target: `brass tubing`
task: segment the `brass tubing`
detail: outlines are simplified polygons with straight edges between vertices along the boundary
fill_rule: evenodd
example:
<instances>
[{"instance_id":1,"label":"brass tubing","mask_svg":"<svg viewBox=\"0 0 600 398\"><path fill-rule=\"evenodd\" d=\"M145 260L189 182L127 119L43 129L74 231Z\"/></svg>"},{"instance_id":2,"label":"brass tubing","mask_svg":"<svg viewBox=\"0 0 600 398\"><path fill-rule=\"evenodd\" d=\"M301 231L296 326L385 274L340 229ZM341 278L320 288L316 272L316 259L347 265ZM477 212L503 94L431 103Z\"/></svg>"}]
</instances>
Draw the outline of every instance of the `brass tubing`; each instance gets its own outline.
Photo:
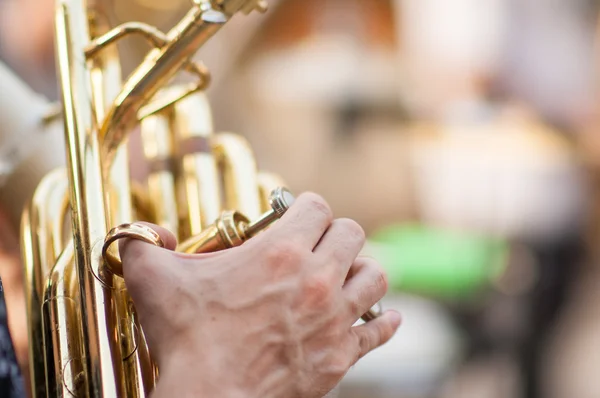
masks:
<instances>
[{"instance_id":1,"label":"brass tubing","mask_svg":"<svg viewBox=\"0 0 600 398\"><path fill-rule=\"evenodd\" d=\"M41 306L43 299L42 292L38 292L38 288L44 275L42 271L39 259L39 251L36 245L29 210L25 210L23 214L21 232L22 230L21 243L22 257L24 268L24 291L26 300L28 341L29 377L30 389L33 397L42 396L46 396L46 380L45 376L46 372L44 363L43 344L43 332Z\"/></svg>"},{"instance_id":2,"label":"brass tubing","mask_svg":"<svg viewBox=\"0 0 600 398\"><path fill-rule=\"evenodd\" d=\"M85 371L82 330L79 323L80 316L77 278L74 260L74 249L71 242L65 249L58 259L50 274L47 284L44 289L44 301L42 306L43 328L43 344L44 350L43 359L45 363L47 382L47 392L49 397L76 397L85 396L87 388L87 379Z\"/></svg>"},{"instance_id":3,"label":"brass tubing","mask_svg":"<svg viewBox=\"0 0 600 398\"><path fill-rule=\"evenodd\" d=\"M215 156L212 151L211 144L213 129L211 110L205 95L201 93L197 93L177 103L174 110L173 128L177 138L178 146L177 151L180 162L180 172L177 179L180 210L182 217L182 221L179 232L180 241L200 233L217 219L223 209L222 204L219 175Z\"/></svg>"},{"instance_id":4,"label":"brass tubing","mask_svg":"<svg viewBox=\"0 0 600 398\"><path fill-rule=\"evenodd\" d=\"M287 188L279 187L273 190L269 198L270 209L252 222L239 212L233 211L224 211L217 220L200 234L186 240L177 247L177 251L188 253L208 253L227 249L242 245L246 241L259 233L281 217L289 208L293 203L295 199L292 193Z\"/></svg>"},{"instance_id":5,"label":"brass tubing","mask_svg":"<svg viewBox=\"0 0 600 398\"><path fill-rule=\"evenodd\" d=\"M198 49L219 30L229 20L225 14L212 10L206 11L195 5L178 24L167 33L168 42L163 46L150 51L140 66L133 72L107 114L100 128L99 135L102 142L102 152L106 167L110 166L116 150L129 130L136 124L138 111L185 66Z\"/></svg>"},{"instance_id":6,"label":"brass tubing","mask_svg":"<svg viewBox=\"0 0 600 398\"><path fill-rule=\"evenodd\" d=\"M123 367L123 377L124 388L127 397L145 397L149 396L155 385L154 366L150 356L145 338L142 333L132 299L126 289L125 283L122 278L115 276L115 302L118 330L120 338Z\"/></svg>"},{"instance_id":7,"label":"brass tubing","mask_svg":"<svg viewBox=\"0 0 600 398\"><path fill-rule=\"evenodd\" d=\"M107 232L102 169L98 139L95 130L95 120L90 106L92 102L91 79L86 63L81 61L86 47L89 43L88 20L88 9L85 1L58 0L56 10L56 40L58 68L62 90L62 95L69 176L75 258L75 263L79 281L82 328L84 342L84 367L87 377L87 395L91 397L115 397L124 396L119 378L121 371L121 356L119 344L114 332L117 328L113 314L112 277L105 268L97 248ZM69 333L66 329L58 333Z\"/></svg>"},{"instance_id":8,"label":"brass tubing","mask_svg":"<svg viewBox=\"0 0 600 398\"><path fill-rule=\"evenodd\" d=\"M141 108L138 113L138 119L141 120L153 114L159 113L166 109L171 107L189 96L195 94L201 89L201 85L198 83L188 83L190 84L181 85L161 90L161 92L167 92L169 95L159 95L146 105ZM206 84L209 75L204 75L202 86Z\"/></svg>"},{"instance_id":9,"label":"brass tubing","mask_svg":"<svg viewBox=\"0 0 600 398\"><path fill-rule=\"evenodd\" d=\"M24 284L28 325L29 357L31 392L35 396L46 396L46 389L45 370L42 344L43 340L42 317L41 310L42 306L44 285L51 268L62 249L61 244L61 236L55 235L59 230L56 225L62 225L61 210L67 191L67 182L64 170L56 170L45 177L37 188L30 205L26 209L22 216L21 231L22 252L24 267Z\"/></svg>"},{"instance_id":10,"label":"brass tubing","mask_svg":"<svg viewBox=\"0 0 600 398\"><path fill-rule=\"evenodd\" d=\"M56 218L56 222L52 223L53 230L52 235L54 249L54 258L56 259L72 239L72 234L70 222L70 207L68 189L69 191L68 183L68 179L64 170L62 170L64 177L62 181L63 186L61 188L63 191L62 203L60 203L58 210L54 215ZM55 209L54 206L52 212Z\"/></svg>"},{"instance_id":11,"label":"brass tubing","mask_svg":"<svg viewBox=\"0 0 600 398\"><path fill-rule=\"evenodd\" d=\"M158 91L166 86L169 81L181 70L186 67L197 50L221 29L231 18L234 14L240 11L248 13L255 9L259 11L266 11L266 2L259 0L223 0L215 1L193 0L194 5L190 10L166 35L166 44L149 52L142 64L132 73L109 111L101 126L99 133L102 144L102 150L105 167L110 167L116 150L120 145L124 137L137 122L138 113L143 106L147 104Z\"/></svg>"},{"instance_id":12,"label":"brass tubing","mask_svg":"<svg viewBox=\"0 0 600 398\"><path fill-rule=\"evenodd\" d=\"M128 397L146 397L154 387L153 368L147 349L137 349L145 344L145 340L138 337L134 332L140 329L135 316L135 310L122 278L117 276L113 276L113 295L116 324L118 328L117 339L120 343L123 375L116 375L120 378L121 388ZM118 225L133 221L127 138L118 149L112 168L109 171L108 179L105 183L105 207L109 220L110 225ZM115 46L99 52L90 60L91 68L93 103L96 118L101 121L104 117L105 113L121 90L121 71L118 52ZM90 23L95 33L99 34L108 30L108 26L100 14L96 13ZM132 23L125 26L133 29L141 24ZM111 33L107 33L97 40L106 39Z\"/></svg>"},{"instance_id":13,"label":"brass tubing","mask_svg":"<svg viewBox=\"0 0 600 398\"><path fill-rule=\"evenodd\" d=\"M243 214L250 219L257 219L261 214L261 201L259 195L257 168L254 155L247 141L241 136L229 133L221 133L214 136L213 146L223 178L225 199L224 208L227 210L236 210Z\"/></svg>"},{"instance_id":14,"label":"brass tubing","mask_svg":"<svg viewBox=\"0 0 600 398\"><path fill-rule=\"evenodd\" d=\"M177 246L176 251L190 254L199 253L211 253L239 246L247 239L244 233L244 226L248 224L249 220L240 213L231 211L226 211L211 225L202 231L202 233L188 239Z\"/></svg>"},{"instance_id":15,"label":"brass tubing","mask_svg":"<svg viewBox=\"0 0 600 398\"><path fill-rule=\"evenodd\" d=\"M173 142L170 125L169 110L149 116L141 121L141 133L144 153L150 169L147 179L148 194L152 201L153 222L175 233L179 227L179 217L175 190L174 161L174 155Z\"/></svg>"},{"instance_id":16,"label":"brass tubing","mask_svg":"<svg viewBox=\"0 0 600 398\"><path fill-rule=\"evenodd\" d=\"M85 54L87 57L91 57L95 56L106 49L106 47L112 44L125 36L135 33L139 34L143 37L155 47L160 47L166 44L167 39L163 32L152 26L139 22L126 22L98 37L85 49Z\"/></svg>"}]
</instances>

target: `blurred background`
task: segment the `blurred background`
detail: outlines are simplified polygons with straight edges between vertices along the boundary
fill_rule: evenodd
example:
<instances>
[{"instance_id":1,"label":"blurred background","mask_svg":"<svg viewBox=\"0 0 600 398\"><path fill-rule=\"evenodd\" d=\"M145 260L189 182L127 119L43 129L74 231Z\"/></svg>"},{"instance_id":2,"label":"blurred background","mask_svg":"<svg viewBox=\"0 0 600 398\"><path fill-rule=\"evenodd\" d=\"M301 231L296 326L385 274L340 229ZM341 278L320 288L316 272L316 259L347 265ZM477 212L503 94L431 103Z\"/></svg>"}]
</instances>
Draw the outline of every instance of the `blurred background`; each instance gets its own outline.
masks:
<instances>
[{"instance_id":1,"label":"blurred background","mask_svg":"<svg viewBox=\"0 0 600 398\"><path fill-rule=\"evenodd\" d=\"M356 218L366 229L369 241L365 251L381 260L389 274L390 292L383 305L402 311L405 324L390 343L355 366L341 385L341 398L600 398L600 269L598 249L600 222L600 125L598 79L600 75L600 2L592 0L271 0L268 14L238 17L197 54L215 75L209 91L217 129L243 134L250 140L262 168L280 173L294 191L316 190L330 202L336 215ZM36 90L52 100L58 97L54 66L52 0L0 0L0 58ZM187 10L188 0L115 0L106 4L114 23L140 19L167 29ZM22 362L27 360L18 260L6 237L0 267L9 309L11 325ZM132 70L148 49L144 42L130 39L121 48L126 70Z\"/></svg>"}]
</instances>

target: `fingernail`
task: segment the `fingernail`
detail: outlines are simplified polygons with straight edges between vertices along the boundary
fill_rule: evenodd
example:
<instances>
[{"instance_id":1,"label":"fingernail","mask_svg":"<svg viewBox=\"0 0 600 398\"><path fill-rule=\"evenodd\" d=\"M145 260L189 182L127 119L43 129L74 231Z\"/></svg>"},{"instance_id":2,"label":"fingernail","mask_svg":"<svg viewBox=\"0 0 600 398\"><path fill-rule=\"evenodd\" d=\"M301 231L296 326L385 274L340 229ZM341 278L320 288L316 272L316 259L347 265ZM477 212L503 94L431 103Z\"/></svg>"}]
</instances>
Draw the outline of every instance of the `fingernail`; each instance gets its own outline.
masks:
<instances>
[{"instance_id":1,"label":"fingernail","mask_svg":"<svg viewBox=\"0 0 600 398\"><path fill-rule=\"evenodd\" d=\"M389 314L390 320L391 322L394 328L395 328L399 327L402 322L402 318L401 314L397 312L392 310L393 311L389 311L390 315Z\"/></svg>"}]
</instances>

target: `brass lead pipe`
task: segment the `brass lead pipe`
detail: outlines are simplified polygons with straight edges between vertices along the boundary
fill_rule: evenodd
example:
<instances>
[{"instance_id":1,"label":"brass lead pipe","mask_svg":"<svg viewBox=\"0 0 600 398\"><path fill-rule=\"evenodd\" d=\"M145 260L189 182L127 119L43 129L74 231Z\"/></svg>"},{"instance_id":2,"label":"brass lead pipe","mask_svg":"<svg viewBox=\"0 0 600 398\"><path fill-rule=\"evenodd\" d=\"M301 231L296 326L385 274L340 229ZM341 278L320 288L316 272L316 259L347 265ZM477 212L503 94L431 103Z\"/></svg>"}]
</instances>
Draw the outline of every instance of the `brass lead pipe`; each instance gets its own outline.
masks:
<instances>
[{"instance_id":1,"label":"brass lead pipe","mask_svg":"<svg viewBox=\"0 0 600 398\"><path fill-rule=\"evenodd\" d=\"M295 199L290 191L282 187L279 187L271 192L269 199L270 209L252 222L245 216L239 212L235 211L224 211L217 220L200 234L190 238L178 245L177 250L178 251L190 254L195 253L207 253L219 251L239 246L266 228L275 221L282 217L293 203Z\"/></svg>"},{"instance_id":2,"label":"brass lead pipe","mask_svg":"<svg viewBox=\"0 0 600 398\"><path fill-rule=\"evenodd\" d=\"M238 9L254 1L225 0L220 2L221 10L227 10L229 14L219 10L210 8L211 2L197 2L177 25L166 34L167 41L164 45L149 52L144 61L132 74L109 111L99 132L103 145L103 157L107 163L106 167L111 164L114 153L121 144L124 137L137 122L138 113L142 107L182 69L190 62L191 58L203 44L216 34Z\"/></svg>"}]
</instances>

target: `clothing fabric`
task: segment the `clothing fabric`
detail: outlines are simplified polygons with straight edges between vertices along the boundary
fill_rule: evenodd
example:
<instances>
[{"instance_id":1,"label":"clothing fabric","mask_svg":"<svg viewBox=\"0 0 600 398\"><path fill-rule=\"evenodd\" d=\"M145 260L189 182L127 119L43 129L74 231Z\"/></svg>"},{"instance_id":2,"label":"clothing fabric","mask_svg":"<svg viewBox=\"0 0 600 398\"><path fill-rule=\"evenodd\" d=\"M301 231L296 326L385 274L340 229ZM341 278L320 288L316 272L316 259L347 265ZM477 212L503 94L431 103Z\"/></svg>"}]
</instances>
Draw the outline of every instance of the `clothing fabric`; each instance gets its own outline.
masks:
<instances>
[{"instance_id":1,"label":"clothing fabric","mask_svg":"<svg viewBox=\"0 0 600 398\"><path fill-rule=\"evenodd\" d=\"M23 378L16 358L15 353L8 326L6 305L5 304L3 287L1 277L0 279L0 397L5 398L23 398L26 396L24 388Z\"/></svg>"}]
</instances>

